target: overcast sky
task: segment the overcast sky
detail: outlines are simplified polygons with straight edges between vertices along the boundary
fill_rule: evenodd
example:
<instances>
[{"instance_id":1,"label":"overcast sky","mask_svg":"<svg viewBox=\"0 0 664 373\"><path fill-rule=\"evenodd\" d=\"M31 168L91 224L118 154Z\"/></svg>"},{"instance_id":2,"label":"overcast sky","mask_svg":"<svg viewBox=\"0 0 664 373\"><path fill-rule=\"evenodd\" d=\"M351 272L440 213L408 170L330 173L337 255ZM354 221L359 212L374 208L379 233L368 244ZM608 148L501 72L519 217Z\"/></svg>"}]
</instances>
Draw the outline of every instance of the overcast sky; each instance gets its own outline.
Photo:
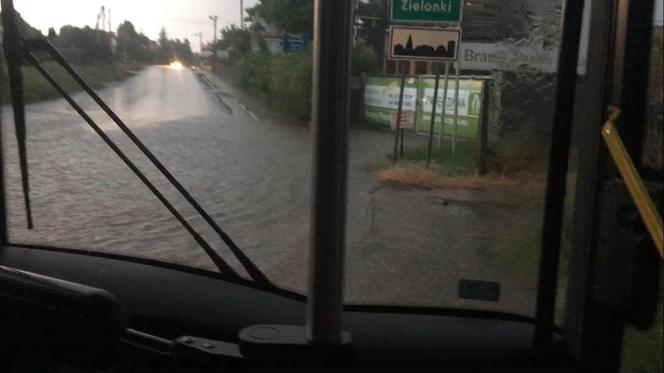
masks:
<instances>
[{"instance_id":1,"label":"overcast sky","mask_svg":"<svg viewBox=\"0 0 664 373\"><path fill-rule=\"evenodd\" d=\"M219 16L218 30L231 24L240 25L240 0L14 0L15 7L30 24L46 34L49 27L54 27L57 31L62 25L70 24L81 27L87 25L94 27L98 13L102 5L111 8L112 29L115 30L121 21L130 20L138 30L142 32L155 41L161 28L165 26L170 38L191 39L193 50L198 51L198 38L194 35L199 31L203 33L204 42L212 39L212 21L208 19L209 14ZM656 8L654 22L661 25L663 21L663 0L656 0ZM258 0L244 0L245 8L255 5Z\"/></svg>"},{"instance_id":2,"label":"overcast sky","mask_svg":"<svg viewBox=\"0 0 664 373\"><path fill-rule=\"evenodd\" d=\"M116 30L118 25L125 20L131 21L139 32L141 31L153 40L157 39L160 28L165 27L170 38L190 39L193 49L198 52L198 38L195 34L202 31L204 42L212 40L213 35L213 25L208 15L217 15L219 19L217 24L218 30L231 24L240 25L240 0L14 0L15 8L29 24L46 34L49 27L53 27L58 31L61 26L68 24L81 27L87 25L94 28L101 5L111 9L111 29ZM245 8L255 5L258 0L244 0Z\"/></svg>"}]
</instances>

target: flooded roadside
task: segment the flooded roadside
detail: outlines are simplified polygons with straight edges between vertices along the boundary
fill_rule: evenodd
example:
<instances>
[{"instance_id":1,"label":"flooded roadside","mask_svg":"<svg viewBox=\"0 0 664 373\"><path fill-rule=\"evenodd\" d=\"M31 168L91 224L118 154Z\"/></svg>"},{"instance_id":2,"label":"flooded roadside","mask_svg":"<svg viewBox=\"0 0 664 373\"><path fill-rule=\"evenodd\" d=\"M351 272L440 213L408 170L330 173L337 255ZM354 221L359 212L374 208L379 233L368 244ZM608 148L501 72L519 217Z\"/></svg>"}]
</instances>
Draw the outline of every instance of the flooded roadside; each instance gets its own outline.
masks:
<instances>
[{"instance_id":1,"label":"flooded roadside","mask_svg":"<svg viewBox=\"0 0 664 373\"><path fill-rule=\"evenodd\" d=\"M252 117L233 96L233 88L217 81L230 111L220 105L190 71L179 73L152 66L127 82L101 92L110 104L246 253L277 285L304 293L306 286L310 204L311 142L308 128L280 125ZM390 133L353 129L350 140L347 245L347 302L352 303L402 304L428 306L485 308L531 315L534 302L531 289L510 279L496 264L495 253L501 234L496 224L510 216L512 206L481 199L479 194L467 190L455 197L443 191L385 186L366 170L370 162L384 161L394 139ZM32 232L25 229L15 146L9 110L3 110L5 160L7 169L11 241L102 251L166 261L214 270L207 256L149 192L62 101L51 101L28 106L28 145L36 227ZM240 268L225 247L156 171L91 103L79 96L81 102L162 190L233 266ZM503 299L498 303L457 299L457 285L460 278L501 282Z\"/></svg>"}]
</instances>

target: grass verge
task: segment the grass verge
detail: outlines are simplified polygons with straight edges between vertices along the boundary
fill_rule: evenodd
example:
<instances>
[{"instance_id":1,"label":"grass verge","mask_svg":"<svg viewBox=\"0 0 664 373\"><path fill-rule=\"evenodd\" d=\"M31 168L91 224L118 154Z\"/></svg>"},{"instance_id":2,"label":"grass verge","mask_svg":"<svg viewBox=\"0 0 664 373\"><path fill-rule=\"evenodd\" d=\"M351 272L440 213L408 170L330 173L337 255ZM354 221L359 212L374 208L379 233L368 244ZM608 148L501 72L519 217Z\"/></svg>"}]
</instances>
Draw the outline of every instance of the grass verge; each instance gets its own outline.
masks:
<instances>
[{"instance_id":1,"label":"grass verge","mask_svg":"<svg viewBox=\"0 0 664 373\"><path fill-rule=\"evenodd\" d=\"M411 186L420 188L435 189L470 189L474 190L490 188L506 188L515 186L516 182L507 178L500 176L481 177L477 176L446 176L436 169L400 164L395 166L380 170L375 173L376 179L386 184L402 186Z\"/></svg>"},{"instance_id":2,"label":"grass verge","mask_svg":"<svg viewBox=\"0 0 664 373\"><path fill-rule=\"evenodd\" d=\"M101 88L111 83L124 80L134 75L135 71L140 69L141 65L125 64L103 64L101 65L75 65L74 68L91 87L96 89ZM22 68L24 84L24 95L26 104L60 97L58 93L41 75L33 66L27 66ZM52 61L47 61L42 64L45 70L54 77L67 92L71 93L76 92L81 90L80 86L56 63ZM0 97L2 100L1 104L9 104L11 101L9 94L7 72L3 71Z\"/></svg>"}]
</instances>

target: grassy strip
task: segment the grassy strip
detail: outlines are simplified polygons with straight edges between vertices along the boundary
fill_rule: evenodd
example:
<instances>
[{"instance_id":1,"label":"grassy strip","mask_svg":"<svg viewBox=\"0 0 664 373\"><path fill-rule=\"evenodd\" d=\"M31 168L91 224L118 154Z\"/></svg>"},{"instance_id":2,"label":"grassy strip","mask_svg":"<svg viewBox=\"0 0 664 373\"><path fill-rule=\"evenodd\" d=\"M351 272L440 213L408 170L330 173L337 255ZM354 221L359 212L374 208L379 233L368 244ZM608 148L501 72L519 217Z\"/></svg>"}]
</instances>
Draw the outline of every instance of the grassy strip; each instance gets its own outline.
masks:
<instances>
[{"instance_id":1,"label":"grassy strip","mask_svg":"<svg viewBox=\"0 0 664 373\"><path fill-rule=\"evenodd\" d=\"M432 147L432 164L435 165L442 175L449 176L458 176L471 174L475 174L476 164L476 147L474 142L468 141L458 141L456 145L456 153L452 156L451 149L451 139L444 139L442 145L442 149L437 146L437 139L434 139ZM426 162L428 158L428 146L425 145L405 147L402 159L404 161L422 163ZM392 162L393 154L390 153L385 157Z\"/></svg>"},{"instance_id":2,"label":"grassy strip","mask_svg":"<svg viewBox=\"0 0 664 373\"><path fill-rule=\"evenodd\" d=\"M142 68L138 65L122 64L104 64L100 65L79 65L73 66L74 68L90 86L96 89L101 88L113 82L124 80L134 75L133 72ZM26 66L23 69L24 91L25 103L31 103L60 97L57 92L41 75L34 67ZM58 65L54 61L49 61L41 64L61 85L67 92L72 93L81 90L80 86ZM8 80L6 71L2 71L2 83L0 86L0 97L3 105L11 102L9 94Z\"/></svg>"},{"instance_id":3,"label":"grassy strip","mask_svg":"<svg viewBox=\"0 0 664 373\"><path fill-rule=\"evenodd\" d=\"M393 163L394 153L386 154L385 161L368 163L365 167L366 171L372 173L378 181L392 185L432 189L480 189L513 187L517 185L516 181L503 176L496 175L481 177L476 175L477 155L477 148L475 143L471 141L457 141L455 154L451 155L451 139L443 139L442 148L438 146L438 141L434 140L432 149L431 162L429 166L424 166L428 159L428 145L413 146L404 148L403 154L397 163Z\"/></svg>"},{"instance_id":4,"label":"grassy strip","mask_svg":"<svg viewBox=\"0 0 664 373\"><path fill-rule=\"evenodd\" d=\"M456 155L451 154L451 139L443 139L442 148L438 146L438 140L434 139L432 150L431 164L434 170L438 171L442 176L458 176L474 174L476 169L476 156L477 150L474 142L468 141L458 141L456 145ZM416 164L424 164L428 159L428 145L404 146L403 156L399 155L399 161L403 163ZM394 155L391 151L385 155L385 161L380 162L376 162L366 165L367 171L372 173L382 170L392 168Z\"/></svg>"},{"instance_id":5,"label":"grassy strip","mask_svg":"<svg viewBox=\"0 0 664 373\"><path fill-rule=\"evenodd\" d=\"M376 179L387 184L431 189L435 188L442 189L471 189L476 190L490 188L501 188L512 187L516 185L515 181L503 177L455 176L444 176L439 170L431 168L420 167L413 165L405 165L401 164L385 169L377 171L375 175Z\"/></svg>"}]
</instances>

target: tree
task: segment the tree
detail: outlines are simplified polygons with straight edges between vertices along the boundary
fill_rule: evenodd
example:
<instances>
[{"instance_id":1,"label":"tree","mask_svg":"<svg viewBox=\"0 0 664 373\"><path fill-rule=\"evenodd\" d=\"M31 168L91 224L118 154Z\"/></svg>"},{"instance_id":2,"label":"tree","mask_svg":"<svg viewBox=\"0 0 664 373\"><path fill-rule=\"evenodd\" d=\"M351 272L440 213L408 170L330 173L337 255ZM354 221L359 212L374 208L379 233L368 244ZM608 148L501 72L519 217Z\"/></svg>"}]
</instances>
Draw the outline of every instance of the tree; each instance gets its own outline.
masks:
<instances>
[{"instance_id":1,"label":"tree","mask_svg":"<svg viewBox=\"0 0 664 373\"><path fill-rule=\"evenodd\" d=\"M119 25L117 31L117 51L118 53L124 61L133 60L137 60L138 50L140 48L138 35L132 23L128 21L125 21Z\"/></svg>"},{"instance_id":2,"label":"tree","mask_svg":"<svg viewBox=\"0 0 664 373\"><path fill-rule=\"evenodd\" d=\"M378 56L373 47L362 42L359 42L352 48L351 71L352 76L358 76L364 73L375 73L380 71L381 65Z\"/></svg>"},{"instance_id":3,"label":"tree","mask_svg":"<svg viewBox=\"0 0 664 373\"><path fill-rule=\"evenodd\" d=\"M216 49L227 50L230 52L230 60L234 61L242 56L251 52L252 48L251 32L247 30L244 30L234 25L229 26L221 30L221 39L217 41Z\"/></svg>"},{"instance_id":4,"label":"tree","mask_svg":"<svg viewBox=\"0 0 664 373\"><path fill-rule=\"evenodd\" d=\"M281 30L286 32L297 33L304 33L310 36L313 34L313 1L309 0L260 0L258 4L248 10L248 15L261 17Z\"/></svg>"},{"instance_id":5,"label":"tree","mask_svg":"<svg viewBox=\"0 0 664 373\"><path fill-rule=\"evenodd\" d=\"M164 64L168 63L170 61L174 58L173 48L171 40L168 39L167 32L163 26L161 30L160 29L158 44L159 42L158 62Z\"/></svg>"},{"instance_id":6,"label":"tree","mask_svg":"<svg viewBox=\"0 0 664 373\"><path fill-rule=\"evenodd\" d=\"M79 55L80 63L86 64L95 63L109 63L113 62L113 56L110 43L110 38L108 34L100 30L95 30L87 26L80 28L69 25L61 27L57 42L57 46L63 48L69 48L77 50Z\"/></svg>"},{"instance_id":7,"label":"tree","mask_svg":"<svg viewBox=\"0 0 664 373\"><path fill-rule=\"evenodd\" d=\"M56 43L58 37L56 32L54 28L52 27L51 26L48 30L48 38L51 43Z\"/></svg>"},{"instance_id":8,"label":"tree","mask_svg":"<svg viewBox=\"0 0 664 373\"><path fill-rule=\"evenodd\" d=\"M175 59L188 64L192 63L193 57L193 52L191 51L190 42L187 38L182 41L180 39L171 40L172 49L172 53L174 54Z\"/></svg>"},{"instance_id":9,"label":"tree","mask_svg":"<svg viewBox=\"0 0 664 373\"><path fill-rule=\"evenodd\" d=\"M361 0L357 5L356 18L360 20L360 24L358 32L358 38L373 48L378 56L384 55L385 37L386 31L390 23L388 17L388 2L384 0Z\"/></svg>"}]
</instances>

